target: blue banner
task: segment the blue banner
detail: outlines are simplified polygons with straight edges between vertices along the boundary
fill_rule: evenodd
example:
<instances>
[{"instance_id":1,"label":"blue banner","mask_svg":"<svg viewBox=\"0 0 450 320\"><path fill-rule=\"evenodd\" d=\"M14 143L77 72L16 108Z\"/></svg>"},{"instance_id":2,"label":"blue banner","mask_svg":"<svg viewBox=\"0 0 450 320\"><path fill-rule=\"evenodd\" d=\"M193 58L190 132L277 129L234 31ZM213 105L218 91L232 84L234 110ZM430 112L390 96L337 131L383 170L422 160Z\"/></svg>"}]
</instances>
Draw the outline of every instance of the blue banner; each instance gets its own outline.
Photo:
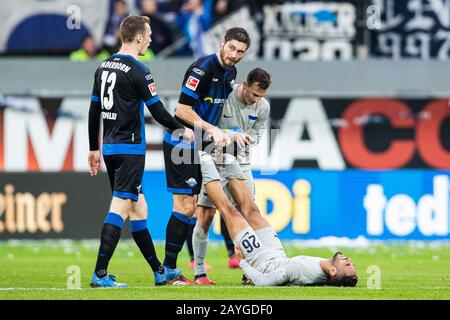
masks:
<instances>
[{"instance_id":1,"label":"blue banner","mask_svg":"<svg viewBox=\"0 0 450 320\"><path fill-rule=\"evenodd\" d=\"M274 175L261 175L258 171L254 172L256 191L256 201L263 215L267 217L282 239L317 239L329 236L355 238L362 236L368 239L391 240L423 240L450 239L449 210L450 171L422 170L366 171L360 170L326 171L315 169L296 169L278 172ZM172 210L172 195L166 191L164 171L149 171L144 174L143 187L149 208L149 220L148 225L155 240L164 240L166 225ZM210 233L211 239L221 239L218 218Z\"/></svg>"}]
</instances>

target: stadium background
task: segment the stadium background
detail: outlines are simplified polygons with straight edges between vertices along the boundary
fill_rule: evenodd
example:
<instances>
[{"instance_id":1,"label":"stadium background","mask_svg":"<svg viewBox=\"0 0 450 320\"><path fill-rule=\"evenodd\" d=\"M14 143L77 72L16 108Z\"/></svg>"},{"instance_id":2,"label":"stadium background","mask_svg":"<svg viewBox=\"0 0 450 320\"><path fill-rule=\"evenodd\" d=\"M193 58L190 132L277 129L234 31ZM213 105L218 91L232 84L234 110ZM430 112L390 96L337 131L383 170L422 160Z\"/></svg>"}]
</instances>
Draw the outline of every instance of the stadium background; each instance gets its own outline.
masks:
<instances>
[{"instance_id":1,"label":"stadium background","mask_svg":"<svg viewBox=\"0 0 450 320\"><path fill-rule=\"evenodd\" d=\"M213 14L217 1L204 1L203 21L194 14L188 15L190 29L180 29L176 22L181 14L168 10L172 1L158 1L158 14L174 28L174 40L147 61L166 106L173 112L184 71L197 55L214 52L224 31L231 26L240 25L249 30L253 41L251 52L237 65L239 82L255 66L263 67L273 75L273 83L268 96L271 106L270 130L254 154L257 202L283 240L338 238L385 240L449 240L450 140L449 74L450 4L445 1L385 1L251 1L247 4L229 1L229 11ZM106 174L93 178L87 174L87 117L93 73L99 62L94 59L71 61L69 54L78 49L88 33L101 45L110 16L114 10L114 0L47 0L2 1L0 24L0 239L97 239L111 197ZM171 195L166 191L162 153L162 129L146 111L147 151L146 171L143 185L149 208L148 225L155 240L164 240L165 228L172 206ZM140 1L126 1L129 12L140 13ZM217 222L210 238L221 239Z\"/></svg>"}]
</instances>

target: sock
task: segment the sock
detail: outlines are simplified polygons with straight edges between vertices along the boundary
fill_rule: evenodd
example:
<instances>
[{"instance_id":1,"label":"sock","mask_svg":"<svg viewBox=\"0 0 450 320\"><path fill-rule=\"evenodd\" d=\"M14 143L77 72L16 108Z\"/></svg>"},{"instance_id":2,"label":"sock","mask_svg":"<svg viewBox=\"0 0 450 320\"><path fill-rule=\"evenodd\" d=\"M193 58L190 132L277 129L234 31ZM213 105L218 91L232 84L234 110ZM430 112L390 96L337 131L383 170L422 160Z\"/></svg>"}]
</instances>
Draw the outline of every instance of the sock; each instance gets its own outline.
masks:
<instances>
[{"instance_id":1,"label":"sock","mask_svg":"<svg viewBox=\"0 0 450 320\"><path fill-rule=\"evenodd\" d=\"M273 227L269 226L264 228L256 230L255 231L258 237L261 241L263 245L269 248L278 249L284 250L280 240L279 239L277 234L273 228Z\"/></svg>"},{"instance_id":2,"label":"sock","mask_svg":"<svg viewBox=\"0 0 450 320\"><path fill-rule=\"evenodd\" d=\"M190 261L194 260L193 241L192 239L193 235L193 231L195 227L197 219L197 218L194 217L189 220L189 222L188 229L186 238L186 242L188 250L190 257Z\"/></svg>"},{"instance_id":3,"label":"sock","mask_svg":"<svg viewBox=\"0 0 450 320\"><path fill-rule=\"evenodd\" d=\"M95 270L97 277L101 278L107 275L107 270L109 262L114 252L120 238L122 228L124 223L123 218L119 215L113 212L109 212L106 217L101 231L100 244Z\"/></svg>"},{"instance_id":4,"label":"sock","mask_svg":"<svg viewBox=\"0 0 450 320\"><path fill-rule=\"evenodd\" d=\"M200 278L198 277L206 276L206 271L204 265L205 258L207 250L208 242L208 233L204 231L203 227L196 225L193 232L193 244L195 259L195 279Z\"/></svg>"},{"instance_id":5,"label":"sock","mask_svg":"<svg viewBox=\"0 0 450 320\"><path fill-rule=\"evenodd\" d=\"M157 272L162 273L164 270L161 263L158 258L155 249L152 239L147 227L147 220L132 220L131 223L131 231L133 238L140 250L142 254L150 266L153 272Z\"/></svg>"},{"instance_id":6,"label":"sock","mask_svg":"<svg viewBox=\"0 0 450 320\"><path fill-rule=\"evenodd\" d=\"M227 250L228 257L231 258L233 255L234 257L234 244L228 232L223 216L221 216L221 233L224 238L224 240Z\"/></svg>"},{"instance_id":7,"label":"sock","mask_svg":"<svg viewBox=\"0 0 450 320\"><path fill-rule=\"evenodd\" d=\"M180 252L186 239L188 228L188 223L190 218L178 212L173 211L167 225L166 232L165 254L164 265L175 270L176 266L178 253Z\"/></svg>"}]
</instances>

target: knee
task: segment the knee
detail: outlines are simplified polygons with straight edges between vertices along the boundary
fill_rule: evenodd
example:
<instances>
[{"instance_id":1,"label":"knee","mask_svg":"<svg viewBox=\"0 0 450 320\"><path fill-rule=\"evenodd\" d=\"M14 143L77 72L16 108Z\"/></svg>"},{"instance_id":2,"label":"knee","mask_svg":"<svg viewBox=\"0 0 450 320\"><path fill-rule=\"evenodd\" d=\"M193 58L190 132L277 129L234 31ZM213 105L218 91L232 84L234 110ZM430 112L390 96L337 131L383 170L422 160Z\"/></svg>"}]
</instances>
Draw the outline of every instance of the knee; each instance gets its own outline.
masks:
<instances>
[{"instance_id":1,"label":"knee","mask_svg":"<svg viewBox=\"0 0 450 320\"><path fill-rule=\"evenodd\" d=\"M193 197L186 197L186 198L175 201L174 202L174 211L179 212L186 216L191 217L194 215L196 209L196 205Z\"/></svg>"},{"instance_id":2,"label":"knee","mask_svg":"<svg viewBox=\"0 0 450 320\"><path fill-rule=\"evenodd\" d=\"M245 217L249 218L257 216L259 217L261 215L259 210L256 204L252 201L243 206L242 209L242 213Z\"/></svg>"},{"instance_id":3,"label":"knee","mask_svg":"<svg viewBox=\"0 0 450 320\"><path fill-rule=\"evenodd\" d=\"M232 216L236 216L236 215L240 216L240 214L237 210L233 205L231 202L225 202L221 207L222 209L220 210L223 214Z\"/></svg>"},{"instance_id":4,"label":"knee","mask_svg":"<svg viewBox=\"0 0 450 320\"><path fill-rule=\"evenodd\" d=\"M199 240L207 240L208 238L208 229L206 229L201 226L197 224L196 225L193 231L193 237L195 237Z\"/></svg>"},{"instance_id":5,"label":"knee","mask_svg":"<svg viewBox=\"0 0 450 320\"><path fill-rule=\"evenodd\" d=\"M193 202L185 202L183 206L183 211L181 212L187 216L191 217L193 216L195 212L196 206Z\"/></svg>"},{"instance_id":6,"label":"knee","mask_svg":"<svg viewBox=\"0 0 450 320\"><path fill-rule=\"evenodd\" d=\"M143 206L145 207L139 207L139 209L132 210L130 213L130 218L134 220L143 220L147 219L148 214L147 213L147 206Z\"/></svg>"},{"instance_id":7,"label":"knee","mask_svg":"<svg viewBox=\"0 0 450 320\"><path fill-rule=\"evenodd\" d=\"M214 208L207 208L209 209L204 209L201 214L197 217L197 225L198 225L204 229L205 231L209 230L210 227L214 218L215 213L216 209Z\"/></svg>"}]
</instances>

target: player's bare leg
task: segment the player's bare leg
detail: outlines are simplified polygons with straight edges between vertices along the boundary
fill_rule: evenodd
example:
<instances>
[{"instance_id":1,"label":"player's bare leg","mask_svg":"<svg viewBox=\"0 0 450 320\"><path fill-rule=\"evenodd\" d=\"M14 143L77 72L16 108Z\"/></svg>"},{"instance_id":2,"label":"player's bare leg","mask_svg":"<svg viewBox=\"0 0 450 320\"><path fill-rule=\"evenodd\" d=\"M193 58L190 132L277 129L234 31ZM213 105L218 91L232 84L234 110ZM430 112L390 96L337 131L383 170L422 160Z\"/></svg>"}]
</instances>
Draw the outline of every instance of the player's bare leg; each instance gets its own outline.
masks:
<instances>
[{"instance_id":1,"label":"player's bare leg","mask_svg":"<svg viewBox=\"0 0 450 320\"><path fill-rule=\"evenodd\" d=\"M221 213L222 213L231 238L234 239L238 233L249 226L249 224L244 218L241 214L233 205L229 200L224 192L219 180L215 180L210 182L205 185L205 189L209 196L212 201Z\"/></svg>"},{"instance_id":2,"label":"player's bare leg","mask_svg":"<svg viewBox=\"0 0 450 320\"><path fill-rule=\"evenodd\" d=\"M241 212L247 221L254 230L270 227L270 225L266 219L262 216L255 202L253 201L252 196L244 180L234 179L228 181L228 185L235 200L239 207Z\"/></svg>"}]
</instances>

